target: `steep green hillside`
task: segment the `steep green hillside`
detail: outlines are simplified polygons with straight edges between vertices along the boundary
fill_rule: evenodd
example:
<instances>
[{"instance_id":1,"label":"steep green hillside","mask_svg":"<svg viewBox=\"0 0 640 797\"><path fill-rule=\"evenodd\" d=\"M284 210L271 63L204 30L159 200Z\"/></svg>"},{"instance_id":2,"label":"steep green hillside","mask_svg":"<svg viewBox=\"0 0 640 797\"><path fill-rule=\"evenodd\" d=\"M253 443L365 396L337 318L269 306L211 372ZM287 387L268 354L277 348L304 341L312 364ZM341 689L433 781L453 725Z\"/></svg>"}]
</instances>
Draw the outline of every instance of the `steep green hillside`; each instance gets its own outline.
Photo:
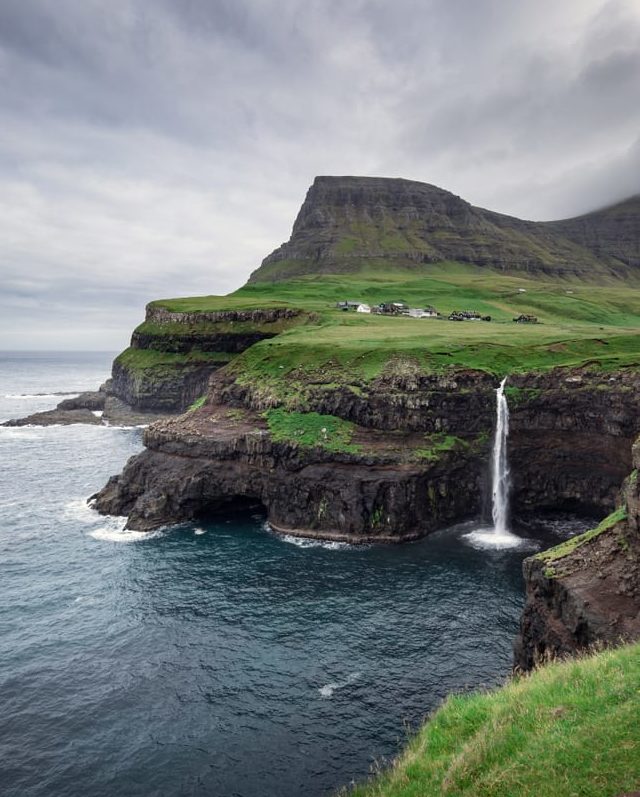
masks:
<instances>
[{"instance_id":1,"label":"steep green hillside","mask_svg":"<svg viewBox=\"0 0 640 797\"><path fill-rule=\"evenodd\" d=\"M530 676L517 679L490 693L450 697L425 725L391 769L349 793L354 797L440 797L444 795L478 797L612 797L637 790L640 783L640 643L581 659L547 665Z\"/></svg>"},{"instance_id":2,"label":"steep green hillside","mask_svg":"<svg viewBox=\"0 0 640 797\"><path fill-rule=\"evenodd\" d=\"M622 262L634 268L640 267L640 194L625 201L586 215L561 221L546 223L544 226L554 233L572 241L579 246L587 248L600 259Z\"/></svg>"},{"instance_id":3,"label":"steep green hillside","mask_svg":"<svg viewBox=\"0 0 640 797\"><path fill-rule=\"evenodd\" d=\"M558 223L535 223L475 207L454 194L435 186L410 180L366 177L317 177L308 192L294 225L290 239L269 255L250 277L250 283L286 280L305 275L356 273L364 270L409 268L421 274L428 264L455 261L495 268L511 274L574 276L593 281L613 275L632 277L640 264L639 238L640 203L632 200L613 210Z\"/></svg>"}]
</instances>

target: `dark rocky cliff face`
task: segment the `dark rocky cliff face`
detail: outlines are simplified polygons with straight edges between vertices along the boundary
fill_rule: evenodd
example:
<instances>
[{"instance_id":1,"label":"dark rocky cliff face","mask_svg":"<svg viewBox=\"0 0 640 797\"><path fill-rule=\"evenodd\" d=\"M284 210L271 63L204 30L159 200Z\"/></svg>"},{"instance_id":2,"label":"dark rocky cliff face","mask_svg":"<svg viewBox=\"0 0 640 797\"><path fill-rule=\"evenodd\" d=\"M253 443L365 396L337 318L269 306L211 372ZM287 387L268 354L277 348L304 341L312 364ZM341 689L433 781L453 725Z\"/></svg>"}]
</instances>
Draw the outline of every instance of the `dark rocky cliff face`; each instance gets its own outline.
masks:
<instances>
[{"instance_id":1,"label":"dark rocky cliff face","mask_svg":"<svg viewBox=\"0 0 640 797\"><path fill-rule=\"evenodd\" d=\"M96 498L96 508L106 514L128 514L128 527L145 531L165 524L198 518L239 499L260 502L267 510L269 522L279 531L338 540L399 542L417 538L434 529L478 511L484 457L470 447L461 454L445 453L437 462L422 462L410 453L421 445L421 436L395 435L395 446L372 449L361 454L333 452L272 441L260 415L248 411L239 421L234 411L220 405L210 405L181 418L157 422L145 434L146 451L130 460L121 476L113 477Z\"/></svg>"},{"instance_id":2,"label":"dark rocky cliff face","mask_svg":"<svg viewBox=\"0 0 640 797\"><path fill-rule=\"evenodd\" d=\"M131 347L114 361L109 389L110 394L138 412L173 414L185 411L195 400L205 395L211 375L239 354L258 342L276 336L288 326L297 323L303 316L299 310L287 308L272 308L238 311L196 312L173 312L152 303L147 308L145 322L132 333Z\"/></svg>"},{"instance_id":3,"label":"dark rocky cliff face","mask_svg":"<svg viewBox=\"0 0 640 797\"><path fill-rule=\"evenodd\" d=\"M640 377L630 370L604 374L596 371L559 368L545 373L512 376L507 387L510 415L509 453L514 485L513 499L515 512L525 513L553 507L603 513L613 507L619 486L631 467L631 444L636 434L640 408ZM439 374L387 373L367 384L326 388L322 383L310 383L290 404L290 408L334 415L366 428L379 430L450 434L464 439L478 435L492 436L495 415L495 378L481 371L459 370ZM258 410L270 408L270 397L262 393L259 385L239 381L221 372L211 383L211 396L215 402Z\"/></svg>"},{"instance_id":4,"label":"dark rocky cliff face","mask_svg":"<svg viewBox=\"0 0 640 797\"><path fill-rule=\"evenodd\" d=\"M626 275L629 266L637 265L637 233L640 208L630 203L626 216L636 221L605 220L602 215L595 214L568 222L538 223L525 221L475 207L454 194L434 186L409 180L365 177L317 177L309 190L294 225L290 240L274 251L250 277L250 282L278 280L306 274L329 273L347 273L378 265L412 268L425 263L451 260L498 268L504 271L587 276L614 272ZM623 228L626 243L621 244L620 232Z\"/></svg>"},{"instance_id":5,"label":"dark rocky cliff face","mask_svg":"<svg viewBox=\"0 0 640 797\"><path fill-rule=\"evenodd\" d=\"M357 424L357 439L363 443L361 453L340 453L273 441L262 416L260 395L221 372L212 379L208 405L196 412L148 428L145 439L148 450L130 462L122 475L114 478L98 496L96 508L105 513L128 514L130 528L144 529L199 516L236 498L261 501L273 526L299 533L349 540L409 540L456 520L477 516L482 506L495 408L495 380L481 372L464 371L427 377L383 376L363 392L311 390L300 398L302 410L334 415ZM544 375L517 377L511 387L512 429L510 452L514 475L514 510L522 514L545 508L581 508L603 516L613 508L618 486L630 468L629 446L638 409L640 379L624 372L608 375L559 369ZM427 434L449 435L460 441L454 448L428 460L419 458Z\"/></svg>"},{"instance_id":6,"label":"dark rocky cliff face","mask_svg":"<svg viewBox=\"0 0 640 797\"><path fill-rule=\"evenodd\" d=\"M633 470L625 482L618 498L619 509L592 532L525 561L523 567L526 586L526 602L515 647L514 663L517 668L528 670L549 658L574 654L595 645L610 646L640 638L640 493L638 487L638 469L640 465L640 442L633 446Z\"/></svg>"}]
</instances>

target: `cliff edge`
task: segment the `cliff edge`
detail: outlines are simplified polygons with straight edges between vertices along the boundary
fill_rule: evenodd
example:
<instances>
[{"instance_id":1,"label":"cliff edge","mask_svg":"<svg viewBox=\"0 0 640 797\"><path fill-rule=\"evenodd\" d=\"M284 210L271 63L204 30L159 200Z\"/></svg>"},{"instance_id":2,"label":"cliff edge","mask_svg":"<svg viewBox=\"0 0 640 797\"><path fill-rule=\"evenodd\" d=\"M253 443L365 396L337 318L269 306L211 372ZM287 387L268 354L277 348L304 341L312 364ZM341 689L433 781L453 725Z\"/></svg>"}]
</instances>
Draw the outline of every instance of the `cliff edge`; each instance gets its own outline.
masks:
<instances>
[{"instance_id":1,"label":"cliff edge","mask_svg":"<svg viewBox=\"0 0 640 797\"><path fill-rule=\"evenodd\" d=\"M619 497L617 509L594 529L526 560L523 566L526 588L526 602L515 647L515 667L527 671L550 658L573 654L593 646L614 646L623 642L640 638L640 492L638 484L638 470L640 466L640 439L632 446L633 470L625 481Z\"/></svg>"}]
</instances>

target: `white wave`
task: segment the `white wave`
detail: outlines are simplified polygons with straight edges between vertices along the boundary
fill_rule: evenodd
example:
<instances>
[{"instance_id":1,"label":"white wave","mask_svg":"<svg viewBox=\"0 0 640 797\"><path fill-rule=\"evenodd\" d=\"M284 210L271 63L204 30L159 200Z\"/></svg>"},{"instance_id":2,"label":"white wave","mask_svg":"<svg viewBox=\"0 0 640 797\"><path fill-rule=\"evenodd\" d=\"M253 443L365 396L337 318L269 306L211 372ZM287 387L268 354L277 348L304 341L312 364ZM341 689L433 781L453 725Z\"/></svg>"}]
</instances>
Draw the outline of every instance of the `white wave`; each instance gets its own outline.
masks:
<instances>
[{"instance_id":1,"label":"white wave","mask_svg":"<svg viewBox=\"0 0 640 797\"><path fill-rule=\"evenodd\" d=\"M126 518L110 518L106 525L88 532L87 535L97 540L118 543L128 543L146 541L160 536L161 530L145 532L129 530L125 530Z\"/></svg>"},{"instance_id":2,"label":"white wave","mask_svg":"<svg viewBox=\"0 0 640 797\"><path fill-rule=\"evenodd\" d=\"M18 506L21 504L21 500L12 499L6 500L0 500L0 509L10 508L11 507Z\"/></svg>"},{"instance_id":3,"label":"white wave","mask_svg":"<svg viewBox=\"0 0 640 797\"><path fill-rule=\"evenodd\" d=\"M95 523L102 520L102 517L95 511L90 503L84 498L74 499L66 503L63 510L63 514L65 518L78 521L84 524L89 523Z\"/></svg>"},{"instance_id":4,"label":"white wave","mask_svg":"<svg viewBox=\"0 0 640 797\"><path fill-rule=\"evenodd\" d=\"M124 430L139 429L143 429L148 428L149 424L124 425L114 424L110 423L107 419L103 419L103 423L101 428L106 428L112 430Z\"/></svg>"},{"instance_id":5,"label":"white wave","mask_svg":"<svg viewBox=\"0 0 640 797\"><path fill-rule=\"evenodd\" d=\"M78 604L93 605L99 601L93 596L81 595L75 598L74 603Z\"/></svg>"},{"instance_id":6,"label":"white wave","mask_svg":"<svg viewBox=\"0 0 640 797\"><path fill-rule=\"evenodd\" d=\"M199 527L196 527L194 530L194 534L197 535L202 535L207 533L207 530Z\"/></svg>"},{"instance_id":7,"label":"white wave","mask_svg":"<svg viewBox=\"0 0 640 797\"><path fill-rule=\"evenodd\" d=\"M301 548L322 548L328 550L341 550L354 547L348 543L337 541L331 541L297 536L285 534L279 537L285 542Z\"/></svg>"},{"instance_id":8,"label":"white wave","mask_svg":"<svg viewBox=\"0 0 640 797\"><path fill-rule=\"evenodd\" d=\"M6 427L0 426L0 434L3 438L7 438L11 440L37 440L42 438L42 427L31 425L27 426L17 427Z\"/></svg>"},{"instance_id":9,"label":"white wave","mask_svg":"<svg viewBox=\"0 0 640 797\"><path fill-rule=\"evenodd\" d=\"M62 396L78 396L80 392L63 392L47 393L25 394L5 394L4 399L17 399L21 400L38 399L51 399L58 398Z\"/></svg>"},{"instance_id":10,"label":"white wave","mask_svg":"<svg viewBox=\"0 0 640 797\"><path fill-rule=\"evenodd\" d=\"M529 539L520 537L508 531L497 531L490 527L486 527L476 529L468 533L463 535L463 539L474 548L482 550L497 550L515 548L526 548L537 547L535 542Z\"/></svg>"},{"instance_id":11,"label":"white wave","mask_svg":"<svg viewBox=\"0 0 640 797\"><path fill-rule=\"evenodd\" d=\"M360 677L361 673L359 672L355 672L348 675L344 681L334 682L325 685L319 688L318 690L322 698L331 698L336 690L338 690L350 685Z\"/></svg>"}]
</instances>

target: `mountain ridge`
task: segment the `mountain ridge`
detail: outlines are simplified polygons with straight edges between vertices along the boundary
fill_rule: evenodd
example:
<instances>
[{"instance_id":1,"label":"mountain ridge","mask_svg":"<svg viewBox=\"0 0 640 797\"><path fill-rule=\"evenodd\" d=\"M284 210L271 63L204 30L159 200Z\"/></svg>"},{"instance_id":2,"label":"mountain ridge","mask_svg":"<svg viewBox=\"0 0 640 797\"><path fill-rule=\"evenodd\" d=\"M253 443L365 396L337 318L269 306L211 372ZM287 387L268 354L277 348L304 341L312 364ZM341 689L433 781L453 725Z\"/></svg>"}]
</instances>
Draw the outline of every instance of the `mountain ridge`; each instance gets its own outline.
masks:
<instances>
[{"instance_id":1,"label":"mountain ridge","mask_svg":"<svg viewBox=\"0 0 640 797\"><path fill-rule=\"evenodd\" d=\"M525 273L586 279L629 278L640 268L640 194L598 211L565 220L541 222L528 221L475 206L455 194L437 186L403 178L318 176L310 187L294 223L290 239L266 257L259 268L250 275L249 283L279 281L307 275L348 273L389 267L417 269L434 262L455 261L498 269L506 273Z\"/></svg>"}]
</instances>

